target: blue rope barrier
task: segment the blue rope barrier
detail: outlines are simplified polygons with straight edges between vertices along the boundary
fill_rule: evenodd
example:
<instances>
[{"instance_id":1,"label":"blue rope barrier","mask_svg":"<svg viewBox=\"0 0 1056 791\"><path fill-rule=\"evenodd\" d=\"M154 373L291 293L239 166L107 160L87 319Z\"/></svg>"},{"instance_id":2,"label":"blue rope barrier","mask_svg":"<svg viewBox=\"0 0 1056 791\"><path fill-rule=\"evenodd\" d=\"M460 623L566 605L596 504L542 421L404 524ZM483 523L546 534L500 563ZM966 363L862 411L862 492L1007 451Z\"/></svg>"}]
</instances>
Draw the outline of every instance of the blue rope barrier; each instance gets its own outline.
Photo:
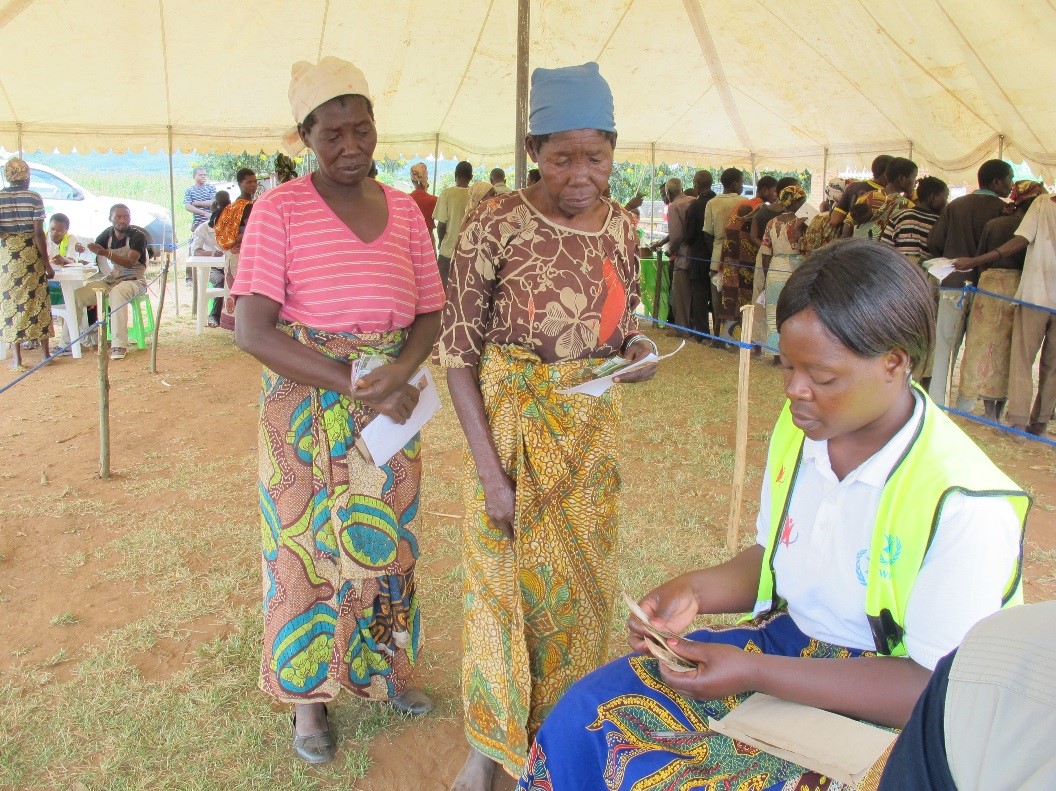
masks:
<instances>
[{"instance_id":1,"label":"blue rope barrier","mask_svg":"<svg viewBox=\"0 0 1056 791\"><path fill-rule=\"evenodd\" d=\"M670 321L667 321L647 315L638 315L637 319L644 319L655 324L673 328L686 333L739 348L744 349L750 349L757 348L766 350L778 355L780 350L760 343L739 341L734 339L717 336L708 333L682 326Z\"/></svg>"},{"instance_id":2,"label":"blue rope barrier","mask_svg":"<svg viewBox=\"0 0 1056 791\"><path fill-rule=\"evenodd\" d=\"M1010 302L1017 305L1050 313L1056 314L1056 308L1047 307L1015 298L982 289L970 284L966 284L961 287L940 287L940 291L953 291L962 292L962 298L959 302L959 307L963 306L963 301L965 296L970 293L975 293L992 298Z\"/></svg>"},{"instance_id":3,"label":"blue rope barrier","mask_svg":"<svg viewBox=\"0 0 1056 791\"><path fill-rule=\"evenodd\" d=\"M937 405L945 412L985 425L1031 440L1040 442L1056 449L1056 441L1024 431L1014 426L1003 424L954 408Z\"/></svg>"}]
</instances>

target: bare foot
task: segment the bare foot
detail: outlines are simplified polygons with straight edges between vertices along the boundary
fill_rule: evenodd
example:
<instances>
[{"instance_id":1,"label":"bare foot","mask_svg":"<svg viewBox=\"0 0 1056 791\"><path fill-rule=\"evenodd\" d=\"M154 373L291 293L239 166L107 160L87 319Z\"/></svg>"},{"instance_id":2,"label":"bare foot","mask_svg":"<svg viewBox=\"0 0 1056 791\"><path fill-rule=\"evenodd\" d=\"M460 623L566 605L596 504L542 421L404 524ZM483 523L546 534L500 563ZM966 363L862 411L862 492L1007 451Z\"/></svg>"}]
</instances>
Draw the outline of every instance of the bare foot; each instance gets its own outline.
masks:
<instances>
[{"instance_id":1,"label":"bare foot","mask_svg":"<svg viewBox=\"0 0 1056 791\"><path fill-rule=\"evenodd\" d=\"M465 763L452 784L450 791L491 791L493 781L498 765L494 760L485 756L473 747L471 749Z\"/></svg>"}]
</instances>

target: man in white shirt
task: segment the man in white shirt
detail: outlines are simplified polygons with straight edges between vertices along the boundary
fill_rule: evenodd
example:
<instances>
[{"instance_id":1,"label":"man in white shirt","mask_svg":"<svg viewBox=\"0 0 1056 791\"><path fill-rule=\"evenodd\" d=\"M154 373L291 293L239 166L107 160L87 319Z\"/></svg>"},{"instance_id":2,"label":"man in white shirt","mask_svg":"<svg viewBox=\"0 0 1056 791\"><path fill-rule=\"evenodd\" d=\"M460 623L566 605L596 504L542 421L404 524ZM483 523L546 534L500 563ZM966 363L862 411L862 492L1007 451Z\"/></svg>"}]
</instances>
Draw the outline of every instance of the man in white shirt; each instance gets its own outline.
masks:
<instances>
[{"instance_id":1,"label":"man in white shirt","mask_svg":"<svg viewBox=\"0 0 1056 791\"><path fill-rule=\"evenodd\" d=\"M438 242L438 265L442 283L447 285L451 262L457 242L459 232L469 204L469 186L473 177L472 165L466 161L460 161L455 167L455 186L443 190L438 197L432 216L437 223L436 227Z\"/></svg>"}]
</instances>

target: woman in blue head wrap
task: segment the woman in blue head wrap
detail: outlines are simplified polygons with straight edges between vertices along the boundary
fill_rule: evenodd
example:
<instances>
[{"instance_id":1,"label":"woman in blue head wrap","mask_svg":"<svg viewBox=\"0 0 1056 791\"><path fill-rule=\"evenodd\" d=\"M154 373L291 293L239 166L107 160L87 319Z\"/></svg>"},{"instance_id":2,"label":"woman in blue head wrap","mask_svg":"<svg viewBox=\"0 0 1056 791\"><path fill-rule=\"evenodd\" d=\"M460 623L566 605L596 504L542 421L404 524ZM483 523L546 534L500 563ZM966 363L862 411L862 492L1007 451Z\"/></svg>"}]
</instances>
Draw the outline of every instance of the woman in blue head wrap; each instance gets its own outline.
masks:
<instances>
[{"instance_id":1,"label":"woman in blue head wrap","mask_svg":"<svg viewBox=\"0 0 1056 791\"><path fill-rule=\"evenodd\" d=\"M613 608L619 481L616 441L619 412L618 386L597 397L561 392L597 375L592 370L611 357L638 360L656 349L637 329L633 312L639 303L637 238L634 218L606 196L616 138L612 94L594 63L568 68L535 70L532 79L530 130L524 145L542 176L537 184L487 200L467 216L454 254L439 350L456 410L470 447L463 560L465 600L463 690L469 756L453 787L459 791L489 790L497 767L519 775L536 729L569 685L604 660ZM653 363L618 378L623 382L644 381L656 371Z\"/></svg>"}]
</instances>

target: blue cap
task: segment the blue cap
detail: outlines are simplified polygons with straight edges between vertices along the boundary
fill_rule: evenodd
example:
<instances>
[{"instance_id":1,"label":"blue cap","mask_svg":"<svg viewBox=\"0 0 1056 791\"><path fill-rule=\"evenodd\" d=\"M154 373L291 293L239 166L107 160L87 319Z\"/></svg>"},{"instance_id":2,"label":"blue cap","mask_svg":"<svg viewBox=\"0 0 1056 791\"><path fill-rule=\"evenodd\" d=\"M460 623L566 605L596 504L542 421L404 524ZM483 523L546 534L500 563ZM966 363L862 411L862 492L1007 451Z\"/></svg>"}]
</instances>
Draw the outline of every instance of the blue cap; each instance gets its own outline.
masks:
<instances>
[{"instance_id":1,"label":"blue cap","mask_svg":"<svg viewBox=\"0 0 1056 791\"><path fill-rule=\"evenodd\" d=\"M590 62L580 65L554 69L536 68L531 75L529 134L542 135L578 129L593 129L615 133L614 104L611 89L601 74L597 63Z\"/></svg>"}]
</instances>

